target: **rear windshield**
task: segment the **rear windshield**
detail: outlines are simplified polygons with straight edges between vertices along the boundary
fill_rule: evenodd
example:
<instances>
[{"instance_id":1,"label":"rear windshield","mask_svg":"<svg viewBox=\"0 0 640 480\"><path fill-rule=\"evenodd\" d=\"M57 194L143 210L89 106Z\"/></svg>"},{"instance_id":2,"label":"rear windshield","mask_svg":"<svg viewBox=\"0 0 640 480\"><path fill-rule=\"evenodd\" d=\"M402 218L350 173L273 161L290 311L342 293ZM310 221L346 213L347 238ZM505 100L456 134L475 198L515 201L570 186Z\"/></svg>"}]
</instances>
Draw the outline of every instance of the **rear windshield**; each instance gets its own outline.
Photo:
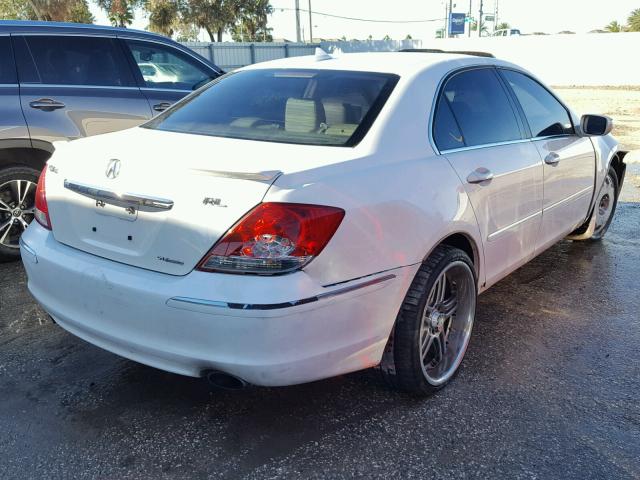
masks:
<instances>
[{"instance_id":1,"label":"rear windshield","mask_svg":"<svg viewBox=\"0 0 640 480\"><path fill-rule=\"evenodd\" d=\"M153 129L252 140L313 145L353 146L362 139L382 108L398 80L399 76L387 74L329 70L295 70L266 69L241 71L220 78L182 103L153 119L143 126Z\"/></svg>"}]
</instances>

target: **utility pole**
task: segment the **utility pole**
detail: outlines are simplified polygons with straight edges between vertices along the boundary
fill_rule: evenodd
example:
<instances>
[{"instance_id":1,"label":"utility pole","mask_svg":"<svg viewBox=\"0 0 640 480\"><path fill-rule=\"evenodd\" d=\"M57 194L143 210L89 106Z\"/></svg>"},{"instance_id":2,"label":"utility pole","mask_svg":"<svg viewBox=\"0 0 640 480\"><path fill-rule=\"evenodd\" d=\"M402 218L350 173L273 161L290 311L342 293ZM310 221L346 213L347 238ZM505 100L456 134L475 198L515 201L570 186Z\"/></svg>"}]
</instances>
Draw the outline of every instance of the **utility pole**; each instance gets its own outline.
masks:
<instances>
[{"instance_id":1,"label":"utility pole","mask_svg":"<svg viewBox=\"0 0 640 480\"><path fill-rule=\"evenodd\" d=\"M472 18L472 4L473 0L469 0L468 20L468 35L469 39L471 37L472 25L471 16Z\"/></svg>"},{"instance_id":2,"label":"utility pole","mask_svg":"<svg viewBox=\"0 0 640 480\"><path fill-rule=\"evenodd\" d=\"M494 33L496 29L498 24L499 6L499 0L495 0L494 22Z\"/></svg>"},{"instance_id":3,"label":"utility pole","mask_svg":"<svg viewBox=\"0 0 640 480\"><path fill-rule=\"evenodd\" d=\"M480 0L480 4L479 17L477 24L478 32L478 36L480 37L482 36L483 12L483 0Z\"/></svg>"},{"instance_id":4,"label":"utility pole","mask_svg":"<svg viewBox=\"0 0 640 480\"><path fill-rule=\"evenodd\" d=\"M300 17L300 13L299 0L295 0L295 4L296 24L296 38L298 43L302 42L301 41L301 34Z\"/></svg>"},{"instance_id":5,"label":"utility pole","mask_svg":"<svg viewBox=\"0 0 640 480\"><path fill-rule=\"evenodd\" d=\"M313 43L313 26L312 13L312 9L311 0L308 0L309 20L309 31L310 43Z\"/></svg>"},{"instance_id":6,"label":"utility pole","mask_svg":"<svg viewBox=\"0 0 640 480\"><path fill-rule=\"evenodd\" d=\"M449 13L447 17L447 29L448 33L447 37L450 38L452 37L451 30L451 19L453 4L453 0L449 0Z\"/></svg>"}]
</instances>

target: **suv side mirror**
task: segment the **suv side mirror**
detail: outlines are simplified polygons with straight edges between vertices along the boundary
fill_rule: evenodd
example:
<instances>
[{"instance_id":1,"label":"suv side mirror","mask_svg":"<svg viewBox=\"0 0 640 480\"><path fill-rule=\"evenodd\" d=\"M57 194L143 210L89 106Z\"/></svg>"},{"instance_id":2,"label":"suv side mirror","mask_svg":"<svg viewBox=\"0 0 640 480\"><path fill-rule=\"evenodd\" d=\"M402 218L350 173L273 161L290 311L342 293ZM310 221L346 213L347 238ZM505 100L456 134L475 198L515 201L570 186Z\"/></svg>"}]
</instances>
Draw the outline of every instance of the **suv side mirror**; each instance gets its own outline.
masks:
<instances>
[{"instance_id":1,"label":"suv side mirror","mask_svg":"<svg viewBox=\"0 0 640 480\"><path fill-rule=\"evenodd\" d=\"M581 129L584 134L590 136L603 136L608 134L612 131L613 125L613 121L610 117L599 115L588 114L581 117Z\"/></svg>"}]
</instances>

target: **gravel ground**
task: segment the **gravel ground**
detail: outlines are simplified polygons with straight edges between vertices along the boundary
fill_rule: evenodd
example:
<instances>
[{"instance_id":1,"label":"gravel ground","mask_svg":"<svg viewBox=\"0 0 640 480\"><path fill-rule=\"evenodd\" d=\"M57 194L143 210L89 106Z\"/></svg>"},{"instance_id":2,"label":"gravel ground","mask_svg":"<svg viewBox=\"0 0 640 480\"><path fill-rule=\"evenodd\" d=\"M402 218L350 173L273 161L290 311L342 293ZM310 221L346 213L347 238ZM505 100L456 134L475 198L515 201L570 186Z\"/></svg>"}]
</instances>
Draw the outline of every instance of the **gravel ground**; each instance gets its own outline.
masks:
<instances>
[{"instance_id":1,"label":"gravel ground","mask_svg":"<svg viewBox=\"0 0 640 480\"><path fill-rule=\"evenodd\" d=\"M487 478L640 479L640 273L640 165L632 165L612 228L602 243L561 242L481 296L473 337L463 368L452 384L432 398L419 400L387 389L372 370L300 386L274 389L255 388L232 393L213 390L204 381L172 375L119 358L75 338L54 325L29 296L19 262L0 266L0 479L71 478L140 479L179 478Z\"/></svg>"}]
</instances>

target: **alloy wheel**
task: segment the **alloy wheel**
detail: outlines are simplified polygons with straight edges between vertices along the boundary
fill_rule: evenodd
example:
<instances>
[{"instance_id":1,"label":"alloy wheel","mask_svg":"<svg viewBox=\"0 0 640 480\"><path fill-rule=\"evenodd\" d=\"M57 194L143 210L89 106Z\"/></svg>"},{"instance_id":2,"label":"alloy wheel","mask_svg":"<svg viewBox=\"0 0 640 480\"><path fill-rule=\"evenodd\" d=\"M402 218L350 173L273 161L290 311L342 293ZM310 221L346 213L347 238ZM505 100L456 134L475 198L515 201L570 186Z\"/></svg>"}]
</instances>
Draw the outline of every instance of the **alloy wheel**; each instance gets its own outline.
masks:
<instances>
[{"instance_id":1,"label":"alloy wheel","mask_svg":"<svg viewBox=\"0 0 640 480\"><path fill-rule=\"evenodd\" d=\"M0 185L0 246L18 249L20 236L25 231L29 224L34 218L36 184L32 181L21 179L14 179Z\"/></svg>"},{"instance_id":2,"label":"alloy wheel","mask_svg":"<svg viewBox=\"0 0 640 480\"><path fill-rule=\"evenodd\" d=\"M458 261L450 264L442 271L434 283L428 296L422 317L419 335L419 342L422 372L429 384L437 386L447 382L453 375L461 362L469 342L474 318L476 298L475 294L473 273L465 262Z\"/></svg>"}]
</instances>

